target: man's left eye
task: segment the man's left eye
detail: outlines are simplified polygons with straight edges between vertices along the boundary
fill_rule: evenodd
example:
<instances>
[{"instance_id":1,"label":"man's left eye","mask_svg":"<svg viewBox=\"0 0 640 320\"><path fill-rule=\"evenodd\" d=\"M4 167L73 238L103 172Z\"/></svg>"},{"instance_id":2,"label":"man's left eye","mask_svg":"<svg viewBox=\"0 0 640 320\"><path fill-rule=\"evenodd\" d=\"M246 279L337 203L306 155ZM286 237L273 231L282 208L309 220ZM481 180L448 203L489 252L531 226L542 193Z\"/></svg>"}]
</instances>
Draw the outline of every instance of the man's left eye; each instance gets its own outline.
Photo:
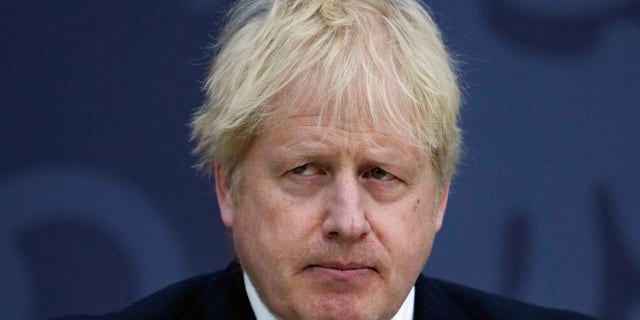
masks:
<instances>
[{"instance_id":1,"label":"man's left eye","mask_svg":"<svg viewBox=\"0 0 640 320\"><path fill-rule=\"evenodd\" d=\"M393 175L378 167L375 167L365 173L364 176L366 178L372 178L378 180L384 181L391 180L395 178Z\"/></svg>"},{"instance_id":2,"label":"man's left eye","mask_svg":"<svg viewBox=\"0 0 640 320\"><path fill-rule=\"evenodd\" d=\"M309 176L317 174L321 171L320 170L317 166L310 164L304 164L293 169L290 171L294 174L304 176Z\"/></svg>"}]
</instances>

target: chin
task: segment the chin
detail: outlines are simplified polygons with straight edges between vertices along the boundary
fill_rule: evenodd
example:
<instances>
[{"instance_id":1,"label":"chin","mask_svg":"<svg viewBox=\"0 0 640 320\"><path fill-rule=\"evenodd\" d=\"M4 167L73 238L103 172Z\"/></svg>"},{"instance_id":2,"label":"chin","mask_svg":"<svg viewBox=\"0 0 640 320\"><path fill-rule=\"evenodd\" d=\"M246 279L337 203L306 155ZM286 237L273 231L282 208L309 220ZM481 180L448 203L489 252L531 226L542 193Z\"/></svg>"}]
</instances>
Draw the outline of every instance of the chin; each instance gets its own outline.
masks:
<instances>
[{"instance_id":1,"label":"chin","mask_svg":"<svg viewBox=\"0 0 640 320\"><path fill-rule=\"evenodd\" d=\"M314 268L309 268L299 276L301 276L290 292L295 294L288 296L294 300L287 306L281 305L278 313L284 319L384 319L390 319L400 306L402 301L390 304L389 302L395 300L391 292L385 290L378 273L374 271L360 271L344 273Z\"/></svg>"},{"instance_id":2,"label":"chin","mask_svg":"<svg viewBox=\"0 0 640 320\"><path fill-rule=\"evenodd\" d=\"M390 306L380 294L376 294L375 289L368 292L347 293L343 292L327 292L309 293L300 295L301 300L298 302L298 306L297 310L284 319L320 319L324 320L335 319L347 319L351 320L360 319L390 319L396 310L384 310Z\"/></svg>"},{"instance_id":3,"label":"chin","mask_svg":"<svg viewBox=\"0 0 640 320\"><path fill-rule=\"evenodd\" d=\"M371 306L361 301L354 301L350 299L336 299L334 300L320 301L316 304L312 305L307 305L308 308L301 313L301 316L296 316L292 318L299 319L323 319L321 320L346 319L352 320L359 319L387 319L391 317L391 315L381 315L380 312Z\"/></svg>"}]
</instances>

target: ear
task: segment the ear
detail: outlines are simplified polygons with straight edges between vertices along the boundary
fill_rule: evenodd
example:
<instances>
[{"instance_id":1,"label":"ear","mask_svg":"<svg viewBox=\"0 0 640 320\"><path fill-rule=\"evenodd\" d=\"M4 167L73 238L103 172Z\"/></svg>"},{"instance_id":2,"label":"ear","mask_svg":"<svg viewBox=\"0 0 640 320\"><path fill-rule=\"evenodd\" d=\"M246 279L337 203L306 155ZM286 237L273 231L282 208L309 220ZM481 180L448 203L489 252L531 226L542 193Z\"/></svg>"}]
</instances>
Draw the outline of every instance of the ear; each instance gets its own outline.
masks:
<instances>
[{"instance_id":1,"label":"ear","mask_svg":"<svg viewBox=\"0 0 640 320\"><path fill-rule=\"evenodd\" d=\"M442 227L443 220L447 205L450 183L448 183L444 186L443 186L436 196L440 197L437 208L435 208L436 212L435 211L436 216L435 221L435 229L437 233Z\"/></svg>"},{"instance_id":2,"label":"ear","mask_svg":"<svg viewBox=\"0 0 640 320\"><path fill-rule=\"evenodd\" d=\"M227 228L231 229L233 225L234 207L234 203L231 194L230 179L222 168L217 160L214 164L215 185L217 198L221 216L222 221Z\"/></svg>"}]
</instances>

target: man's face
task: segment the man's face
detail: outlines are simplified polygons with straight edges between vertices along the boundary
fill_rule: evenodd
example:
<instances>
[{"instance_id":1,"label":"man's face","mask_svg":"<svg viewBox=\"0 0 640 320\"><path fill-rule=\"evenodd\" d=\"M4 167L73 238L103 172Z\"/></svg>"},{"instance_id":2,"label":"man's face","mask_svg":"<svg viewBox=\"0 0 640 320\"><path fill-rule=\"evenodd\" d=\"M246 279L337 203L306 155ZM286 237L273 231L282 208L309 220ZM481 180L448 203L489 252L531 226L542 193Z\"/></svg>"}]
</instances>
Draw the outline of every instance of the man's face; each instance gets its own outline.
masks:
<instances>
[{"instance_id":1,"label":"man's face","mask_svg":"<svg viewBox=\"0 0 640 320\"><path fill-rule=\"evenodd\" d=\"M241 165L243 178L235 201L229 193L228 179L217 165L216 172L217 189L223 222L232 229L236 255L265 303L274 314L285 319L389 319L399 309L427 260L436 233L440 228L446 204L448 188L437 191L435 175L429 160L419 154L417 149L405 143L384 126L356 130L346 124L335 126L319 123L319 114L308 108L277 123L266 119L263 130L252 144Z\"/></svg>"}]
</instances>

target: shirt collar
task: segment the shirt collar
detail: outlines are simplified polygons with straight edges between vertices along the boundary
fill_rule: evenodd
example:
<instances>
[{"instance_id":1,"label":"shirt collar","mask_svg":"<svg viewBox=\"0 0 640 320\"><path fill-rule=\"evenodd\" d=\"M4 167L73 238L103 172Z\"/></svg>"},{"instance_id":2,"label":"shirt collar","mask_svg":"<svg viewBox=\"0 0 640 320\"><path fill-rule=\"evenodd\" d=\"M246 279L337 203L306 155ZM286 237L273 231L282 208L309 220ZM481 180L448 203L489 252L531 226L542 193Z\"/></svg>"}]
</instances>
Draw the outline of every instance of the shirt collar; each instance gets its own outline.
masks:
<instances>
[{"instance_id":1,"label":"shirt collar","mask_svg":"<svg viewBox=\"0 0 640 320\"><path fill-rule=\"evenodd\" d=\"M245 289L249 299L250 304L253 310L257 320L278 320L266 307L258 295L256 290L246 272L243 272L244 283ZM412 320L414 312L415 286L413 286L397 313L393 316L391 320Z\"/></svg>"}]
</instances>

